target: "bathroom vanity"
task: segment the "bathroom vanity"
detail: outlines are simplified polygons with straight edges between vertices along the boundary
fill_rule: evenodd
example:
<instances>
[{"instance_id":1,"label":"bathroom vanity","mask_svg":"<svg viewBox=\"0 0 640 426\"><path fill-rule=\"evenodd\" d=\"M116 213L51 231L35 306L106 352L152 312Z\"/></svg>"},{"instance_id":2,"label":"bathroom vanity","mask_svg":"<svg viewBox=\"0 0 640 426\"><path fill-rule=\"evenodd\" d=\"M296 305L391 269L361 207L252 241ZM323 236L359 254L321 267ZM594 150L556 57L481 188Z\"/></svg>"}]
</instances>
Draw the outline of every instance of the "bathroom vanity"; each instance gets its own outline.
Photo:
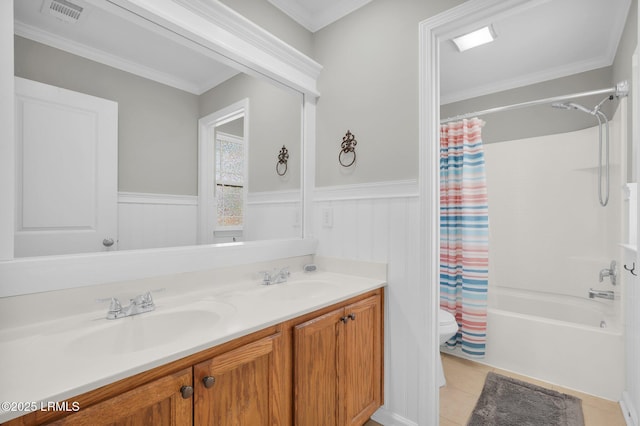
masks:
<instances>
[{"instance_id":1,"label":"bathroom vanity","mask_svg":"<svg viewBox=\"0 0 640 426\"><path fill-rule=\"evenodd\" d=\"M159 284L165 287L155 295L156 310L147 313L113 320L106 320L106 303L101 310L57 317L48 321L0 330L4 362L0 372L3 379L2 400L31 405L22 413L3 409L0 419L8 425L46 424L109 424L121 422L128 424L214 425L237 424L300 424L362 425L383 402L383 317L385 273L383 265L374 266L380 273L365 273L369 277L322 270L308 274L293 266L288 280L282 284L263 285L255 272L266 265L252 265L223 271L206 271L114 285L97 286L100 290L76 289L73 297L98 296L109 290L119 294L126 287L130 293ZM51 297L71 297L54 293Z\"/></svg>"}]
</instances>

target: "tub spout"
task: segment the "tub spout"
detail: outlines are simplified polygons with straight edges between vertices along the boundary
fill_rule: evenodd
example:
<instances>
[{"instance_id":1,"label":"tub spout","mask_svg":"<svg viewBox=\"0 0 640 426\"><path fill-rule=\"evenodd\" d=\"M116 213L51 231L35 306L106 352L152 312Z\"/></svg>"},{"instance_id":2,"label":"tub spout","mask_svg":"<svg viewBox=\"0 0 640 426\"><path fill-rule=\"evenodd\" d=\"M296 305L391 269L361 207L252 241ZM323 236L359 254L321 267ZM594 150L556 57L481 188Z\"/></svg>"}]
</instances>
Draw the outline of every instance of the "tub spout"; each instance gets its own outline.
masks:
<instances>
[{"instance_id":1,"label":"tub spout","mask_svg":"<svg viewBox=\"0 0 640 426\"><path fill-rule=\"evenodd\" d=\"M614 291L595 290L592 288L590 288L588 294L590 299L599 298L601 298L609 300L614 300Z\"/></svg>"}]
</instances>

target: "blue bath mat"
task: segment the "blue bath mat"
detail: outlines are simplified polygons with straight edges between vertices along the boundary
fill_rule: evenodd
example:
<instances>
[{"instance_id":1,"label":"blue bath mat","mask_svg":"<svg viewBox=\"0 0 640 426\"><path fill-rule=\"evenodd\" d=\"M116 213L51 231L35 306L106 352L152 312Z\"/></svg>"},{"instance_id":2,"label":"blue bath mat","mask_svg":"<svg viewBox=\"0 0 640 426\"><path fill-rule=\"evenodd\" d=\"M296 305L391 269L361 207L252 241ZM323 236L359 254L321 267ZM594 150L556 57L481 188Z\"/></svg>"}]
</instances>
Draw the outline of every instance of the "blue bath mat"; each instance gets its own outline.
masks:
<instances>
[{"instance_id":1,"label":"blue bath mat","mask_svg":"<svg viewBox=\"0 0 640 426\"><path fill-rule=\"evenodd\" d=\"M482 392L469 420L466 426L584 426L584 419L580 399L573 396L561 393L532 384L491 372L488 372Z\"/></svg>"}]
</instances>

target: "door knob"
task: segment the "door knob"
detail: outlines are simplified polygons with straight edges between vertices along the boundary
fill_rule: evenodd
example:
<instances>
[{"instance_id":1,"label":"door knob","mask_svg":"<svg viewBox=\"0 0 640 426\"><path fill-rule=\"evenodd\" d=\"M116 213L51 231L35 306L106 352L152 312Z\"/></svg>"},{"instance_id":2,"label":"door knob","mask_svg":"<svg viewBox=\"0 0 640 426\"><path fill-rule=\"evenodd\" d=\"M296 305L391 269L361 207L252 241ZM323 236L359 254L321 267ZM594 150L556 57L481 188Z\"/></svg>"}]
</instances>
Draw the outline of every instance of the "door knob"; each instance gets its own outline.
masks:
<instances>
[{"instance_id":1,"label":"door knob","mask_svg":"<svg viewBox=\"0 0 640 426\"><path fill-rule=\"evenodd\" d=\"M202 379L205 388L210 388L214 385L216 380L215 377L211 376L207 376Z\"/></svg>"},{"instance_id":2,"label":"door knob","mask_svg":"<svg viewBox=\"0 0 640 426\"><path fill-rule=\"evenodd\" d=\"M183 398L183 399L187 399L193 396L194 390L192 386L186 386L186 385L181 387L180 391Z\"/></svg>"},{"instance_id":3,"label":"door knob","mask_svg":"<svg viewBox=\"0 0 640 426\"><path fill-rule=\"evenodd\" d=\"M103 242L102 242L105 247L111 247L114 243L114 242L113 238L108 238L103 239Z\"/></svg>"}]
</instances>

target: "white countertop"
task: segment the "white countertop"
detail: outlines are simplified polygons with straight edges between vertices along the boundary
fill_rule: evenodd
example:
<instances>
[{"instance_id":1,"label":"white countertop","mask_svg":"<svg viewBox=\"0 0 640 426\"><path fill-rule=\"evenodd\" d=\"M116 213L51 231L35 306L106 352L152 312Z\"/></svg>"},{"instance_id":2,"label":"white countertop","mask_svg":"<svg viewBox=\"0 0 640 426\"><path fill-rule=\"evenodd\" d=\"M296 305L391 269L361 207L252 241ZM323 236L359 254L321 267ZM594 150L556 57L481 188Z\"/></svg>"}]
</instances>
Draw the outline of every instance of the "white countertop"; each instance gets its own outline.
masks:
<instances>
[{"instance_id":1,"label":"white countertop","mask_svg":"<svg viewBox=\"0 0 640 426\"><path fill-rule=\"evenodd\" d=\"M105 385L279 323L384 286L387 280L379 274L364 274L368 277L321 271L310 273L297 272L292 267L292 273L287 283L264 286L254 279L245 279L213 285L201 279L199 284L185 285L189 290L185 292L168 289L154 296L156 309L152 312L115 320L105 320L107 305L96 305L94 310L75 314L71 313L33 323L0 327L0 402L31 403L39 407L41 402L62 401ZM6 411L3 406L0 410L0 423L20 416L26 412Z\"/></svg>"}]
</instances>

